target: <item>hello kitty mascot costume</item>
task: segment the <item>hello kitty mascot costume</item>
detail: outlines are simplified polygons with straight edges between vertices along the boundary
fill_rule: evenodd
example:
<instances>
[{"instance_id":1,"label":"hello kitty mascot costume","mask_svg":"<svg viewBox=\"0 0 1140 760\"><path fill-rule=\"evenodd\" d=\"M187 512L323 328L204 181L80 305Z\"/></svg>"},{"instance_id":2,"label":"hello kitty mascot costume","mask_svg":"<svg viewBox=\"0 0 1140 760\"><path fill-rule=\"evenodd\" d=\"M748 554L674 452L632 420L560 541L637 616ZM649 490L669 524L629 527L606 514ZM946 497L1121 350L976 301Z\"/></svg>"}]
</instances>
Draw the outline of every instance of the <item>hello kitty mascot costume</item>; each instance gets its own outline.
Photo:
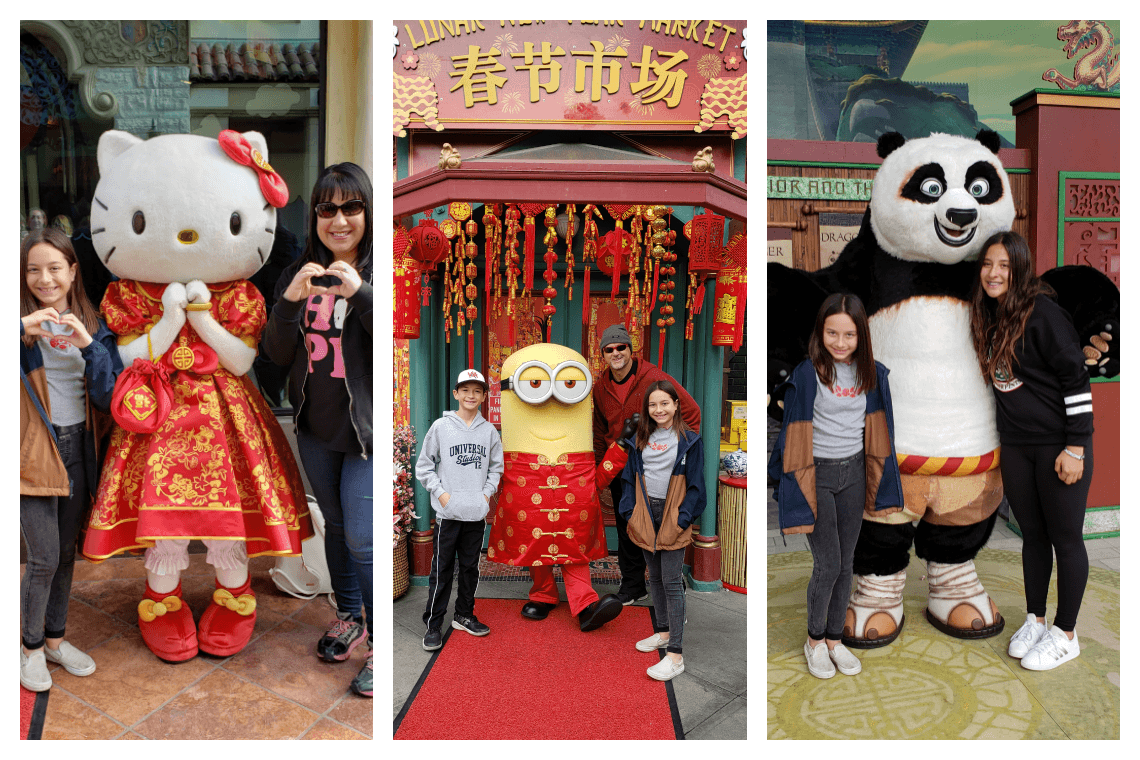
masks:
<instances>
[{"instance_id":1,"label":"hello kitty mascot costume","mask_svg":"<svg viewBox=\"0 0 1140 760\"><path fill-rule=\"evenodd\" d=\"M248 556L299 554L312 529L300 473L280 426L248 376L266 320L265 300L247 279L265 263L273 243L277 210L289 200L285 183L267 162L264 136L225 130L217 139L185 134L159 136L145 141L122 131L104 132L96 152L100 174L91 215L92 241L101 261L120 279L111 283L100 306L107 324L117 335L125 372L117 386L112 408L117 422L84 541L83 556L97 562L121 552L145 548L146 589L137 610L144 643L163 661L182 662L201 652L217 656L234 655L249 642L256 619L256 600L249 581ZM183 598L180 573L189 566L189 540L202 539L216 574L216 589L197 626Z\"/></svg>"}]
</instances>

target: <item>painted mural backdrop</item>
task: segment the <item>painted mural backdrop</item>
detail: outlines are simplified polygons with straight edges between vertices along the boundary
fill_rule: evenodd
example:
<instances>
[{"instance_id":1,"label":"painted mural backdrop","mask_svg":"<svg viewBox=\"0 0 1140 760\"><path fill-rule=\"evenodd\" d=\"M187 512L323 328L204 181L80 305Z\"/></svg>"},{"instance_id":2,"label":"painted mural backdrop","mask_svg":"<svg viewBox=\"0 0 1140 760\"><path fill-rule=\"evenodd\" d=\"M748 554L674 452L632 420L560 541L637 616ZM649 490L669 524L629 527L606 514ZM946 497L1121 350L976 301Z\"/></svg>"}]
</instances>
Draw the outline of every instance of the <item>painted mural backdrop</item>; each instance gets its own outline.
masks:
<instances>
[{"instance_id":1,"label":"painted mural backdrop","mask_svg":"<svg viewBox=\"0 0 1140 760\"><path fill-rule=\"evenodd\" d=\"M982 126L999 132L1006 147L1014 146L1015 130L1009 102L1034 89L1120 92L1119 21L1057 20L1045 21L768 21L768 138L873 142L884 132L895 130L913 139L937 132L973 136Z\"/></svg>"},{"instance_id":2,"label":"painted mural backdrop","mask_svg":"<svg viewBox=\"0 0 1140 760\"><path fill-rule=\"evenodd\" d=\"M438 131L524 124L533 129L564 129L568 120L578 128L621 126L628 129L706 131L731 131L733 139L747 135L747 22L711 20L657 21L422 20L393 22L393 134L404 137L407 128L428 128Z\"/></svg>"}]
</instances>

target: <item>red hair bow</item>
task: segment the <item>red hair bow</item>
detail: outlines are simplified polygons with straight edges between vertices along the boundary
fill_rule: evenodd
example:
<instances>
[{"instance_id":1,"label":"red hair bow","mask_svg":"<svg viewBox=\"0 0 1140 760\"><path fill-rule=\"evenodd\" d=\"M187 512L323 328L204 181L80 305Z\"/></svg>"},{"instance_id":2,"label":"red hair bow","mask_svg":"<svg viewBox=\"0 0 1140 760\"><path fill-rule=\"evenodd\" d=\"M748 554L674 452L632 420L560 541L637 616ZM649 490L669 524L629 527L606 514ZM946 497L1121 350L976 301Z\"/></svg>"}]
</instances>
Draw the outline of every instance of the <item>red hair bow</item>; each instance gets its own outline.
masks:
<instances>
[{"instance_id":1,"label":"red hair bow","mask_svg":"<svg viewBox=\"0 0 1140 760\"><path fill-rule=\"evenodd\" d=\"M233 130L224 130L219 135L218 140L222 148L228 156L240 164L254 168L258 175L261 190L269 203L276 208L282 208L287 204L289 196L288 188L280 175L276 173L261 153L256 149L239 133Z\"/></svg>"}]
</instances>

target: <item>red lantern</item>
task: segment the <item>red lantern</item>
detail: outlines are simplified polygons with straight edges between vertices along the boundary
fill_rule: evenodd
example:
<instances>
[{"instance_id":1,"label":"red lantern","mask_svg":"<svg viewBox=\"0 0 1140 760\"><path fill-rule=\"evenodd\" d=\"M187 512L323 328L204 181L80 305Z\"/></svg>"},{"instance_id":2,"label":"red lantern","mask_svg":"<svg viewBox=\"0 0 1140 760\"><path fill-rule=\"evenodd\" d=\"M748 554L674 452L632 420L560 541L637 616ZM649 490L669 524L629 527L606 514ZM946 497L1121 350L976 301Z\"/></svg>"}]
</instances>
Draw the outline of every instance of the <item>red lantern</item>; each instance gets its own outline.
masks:
<instances>
[{"instance_id":1,"label":"red lantern","mask_svg":"<svg viewBox=\"0 0 1140 760\"><path fill-rule=\"evenodd\" d=\"M746 241L745 235L736 235L725 250L725 267L717 277L713 326L711 343L715 346L731 345L734 351L738 350L743 341L745 313L745 306L747 294Z\"/></svg>"},{"instance_id":2,"label":"red lantern","mask_svg":"<svg viewBox=\"0 0 1140 760\"><path fill-rule=\"evenodd\" d=\"M412 245L410 256L421 264L425 271L433 269L448 255L450 246L447 238L434 219L421 219L418 224L409 234Z\"/></svg>"},{"instance_id":3,"label":"red lantern","mask_svg":"<svg viewBox=\"0 0 1140 760\"><path fill-rule=\"evenodd\" d=\"M694 217L688 226L689 248L689 270L700 277L717 274L722 267L720 256L721 252L725 217L715 214L707 213Z\"/></svg>"},{"instance_id":4,"label":"red lantern","mask_svg":"<svg viewBox=\"0 0 1140 760\"><path fill-rule=\"evenodd\" d=\"M620 229L615 229L603 236L598 244L597 259L598 266L601 271L612 278L613 282L611 296L616 298L620 276L629 272L628 262L629 256L635 242L635 237L630 233Z\"/></svg>"}]
</instances>

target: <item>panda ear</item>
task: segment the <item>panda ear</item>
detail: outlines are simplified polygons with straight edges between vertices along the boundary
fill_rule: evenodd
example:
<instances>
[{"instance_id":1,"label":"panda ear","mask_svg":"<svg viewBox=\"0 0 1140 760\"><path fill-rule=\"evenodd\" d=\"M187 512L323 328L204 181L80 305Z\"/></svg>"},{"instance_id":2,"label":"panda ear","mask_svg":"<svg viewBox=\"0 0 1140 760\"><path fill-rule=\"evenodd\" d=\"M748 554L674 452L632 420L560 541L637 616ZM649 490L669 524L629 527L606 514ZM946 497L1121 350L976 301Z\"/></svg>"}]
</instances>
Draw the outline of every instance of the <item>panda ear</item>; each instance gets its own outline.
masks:
<instances>
[{"instance_id":1,"label":"panda ear","mask_svg":"<svg viewBox=\"0 0 1140 760\"><path fill-rule=\"evenodd\" d=\"M1000 137L996 131L986 129L981 129L975 139L997 156L1001 145Z\"/></svg>"},{"instance_id":2,"label":"panda ear","mask_svg":"<svg viewBox=\"0 0 1140 760\"><path fill-rule=\"evenodd\" d=\"M897 132L887 132L880 137L877 144L877 152L880 158L884 159L891 153L905 143L905 137Z\"/></svg>"}]
</instances>

